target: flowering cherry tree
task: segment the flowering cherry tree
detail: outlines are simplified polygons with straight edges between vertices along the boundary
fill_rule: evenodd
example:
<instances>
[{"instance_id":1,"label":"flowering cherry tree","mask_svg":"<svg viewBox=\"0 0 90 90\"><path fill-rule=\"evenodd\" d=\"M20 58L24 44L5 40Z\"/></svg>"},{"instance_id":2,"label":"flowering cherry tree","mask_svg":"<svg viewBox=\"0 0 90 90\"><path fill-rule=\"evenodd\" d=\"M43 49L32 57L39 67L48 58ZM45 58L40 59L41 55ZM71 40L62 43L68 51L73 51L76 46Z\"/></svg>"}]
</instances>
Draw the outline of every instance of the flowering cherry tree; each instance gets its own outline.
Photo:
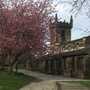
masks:
<instances>
[{"instance_id":1,"label":"flowering cherry tree","mask_svg":"<svg viewBox=\"0 0 90 90\"><path fill-rule=\"evenodd\" d=\"M1 58L6 57L5 61L7 61L7 56L10 61L10 65L12 65L18 61L17 57L28 52L31 56L33 53L33 55L38 52L43 52L45 49L45 42L44 44L45 36L46 31L47 33L47 28L48 24L49 16L48 16L51 12L52 11L51 6L51 0L39 0L35 1L31 0L8 0L10 1L4 0L0 0L0 46ZM1 61L2 63L2 60Z\"/></svg>"}]
</instances>

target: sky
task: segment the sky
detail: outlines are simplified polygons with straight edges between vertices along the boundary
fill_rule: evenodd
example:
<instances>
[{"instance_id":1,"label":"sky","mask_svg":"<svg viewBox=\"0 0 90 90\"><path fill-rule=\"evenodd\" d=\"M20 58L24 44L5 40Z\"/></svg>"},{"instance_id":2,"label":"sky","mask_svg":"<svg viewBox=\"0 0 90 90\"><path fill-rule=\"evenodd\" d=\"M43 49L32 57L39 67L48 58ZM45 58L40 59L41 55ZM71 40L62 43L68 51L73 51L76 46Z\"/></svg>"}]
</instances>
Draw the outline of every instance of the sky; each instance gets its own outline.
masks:
<instances>
[{"instance_id":1,"label":"sky","mask_svg":"<svg viewBox=\"0 0 90 90\"><path fill-rule=\"evenodd\" d=\"M88 18L87 14L86 16L86 11L84 7L81 11L80 13L79 11L79 14L75 16L75 14L74 16L73 13L70 12L70 11L72 7L70 3L69 3L67 3L68 0L60 0L62 1L66 1L64 2L62 2L58 4L56 8L58 15L61 20L66 20L68 23L70 19L70 16L73 15L73 16L74 21L72 31L72 40L77 39L88 36L90 35L90 18ZM69 1L70 2L73 0L69 0ZM89 29L89 33L88 31Z\"/></svg>"}]
</instances>

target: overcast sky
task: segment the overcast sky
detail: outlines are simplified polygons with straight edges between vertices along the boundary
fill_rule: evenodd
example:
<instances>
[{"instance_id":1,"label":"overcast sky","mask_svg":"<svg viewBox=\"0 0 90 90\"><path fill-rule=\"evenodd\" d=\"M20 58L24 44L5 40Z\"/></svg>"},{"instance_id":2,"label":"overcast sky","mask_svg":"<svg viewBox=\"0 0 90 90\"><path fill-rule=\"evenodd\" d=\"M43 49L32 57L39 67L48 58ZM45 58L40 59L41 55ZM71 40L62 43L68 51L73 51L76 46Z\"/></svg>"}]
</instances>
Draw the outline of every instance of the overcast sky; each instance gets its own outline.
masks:
<instances>
[{"instance_id":1,"label":"overcast sky","mask_svg":"<svg viewBox=\"0 0 90 90\"><path fill-rule=\"evenodd\" d=\"M84 37L90 35L90 20L86 14L86 10L84 8L77 16L73 16L74 20L74 22L72 32L72 39L76 39ZM58 10L58 16L62 19L66 19L64 20L69 21L71 14L70 10L71 10L72 7L71 4L70 4L72 0L69 0L70 3L64 2L61 2L56 8L57 12ZM69 1L67 0L66 0L64 1ZM61 0L63 1L65 0ZM88 31L89 29L89 33Z\"/></svg>"}]
</instances>

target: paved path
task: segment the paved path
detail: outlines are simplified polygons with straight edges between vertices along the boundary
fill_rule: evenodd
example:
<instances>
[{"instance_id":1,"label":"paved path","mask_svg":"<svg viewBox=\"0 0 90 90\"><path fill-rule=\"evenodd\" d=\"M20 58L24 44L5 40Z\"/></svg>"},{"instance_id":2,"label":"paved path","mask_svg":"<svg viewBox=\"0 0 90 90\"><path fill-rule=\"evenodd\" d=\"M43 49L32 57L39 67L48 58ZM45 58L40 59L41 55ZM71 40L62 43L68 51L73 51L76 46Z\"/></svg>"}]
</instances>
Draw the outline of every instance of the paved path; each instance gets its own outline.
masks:
<instances>
[{"instance_id":1,"label":"paved path","mask_svg":"<svg viewBox=\"0 0 90 90\"><path fill-rule=\"evenodd\" d=\"M64 84L60 82L65 81L74 81L83 80L81 79L68 78L60 76L49 75L37 72L30 71L24 70L19 70L19 72L24 73L26 75L32 76L42 80L44 81L29 84L20 89L21 90L90 90L90 89L87 88L80 85L78 87L78 84L72 84L72 85L68 83ZM62 84L59 84L60 83Z\"/></svg>"},{"instance_id":2,"label":"paved path","mask_svg":"<svg viewBox=\"0 0 90 90\"><path fill-rule=\"evenodd\" d=\"M53 81L49 80L51 81L44 81L37 83L33 83L22 88L19 90L90 90L89 88L85 87L78 83L67 83L59 81Z\"/></svg>"},{"instance_id":3,"label":"paved path","mask_svg":"<svg viewBox=\"0 0 90 90\"><path fill-rule=\"evenodd\" d=\"M63 81L66 80L64 81L71 80L69 81L74 80L82 80L80 79L71 78L67 77L69 78L61 76L57 75L59 76L54 75L50 75L38 72L36 72L25 70L18 70L18 72L24 73L26 75L32 76L45 81L46 80L59 80Z\"/></svg>"}]
</instances>

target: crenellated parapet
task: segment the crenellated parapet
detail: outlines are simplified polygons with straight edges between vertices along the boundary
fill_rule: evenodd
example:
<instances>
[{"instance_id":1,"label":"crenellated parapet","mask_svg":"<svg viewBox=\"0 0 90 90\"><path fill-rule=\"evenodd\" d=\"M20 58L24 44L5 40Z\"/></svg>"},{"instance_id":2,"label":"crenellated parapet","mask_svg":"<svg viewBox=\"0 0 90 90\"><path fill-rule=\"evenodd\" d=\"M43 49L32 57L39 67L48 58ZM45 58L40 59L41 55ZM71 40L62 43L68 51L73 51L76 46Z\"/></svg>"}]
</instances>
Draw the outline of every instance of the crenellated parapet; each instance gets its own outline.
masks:
<instances>
[{"instance_id":1,"label":"crenellated parapet","mask_svg":"<svg viewBox=\"0 0 90 90\"><path fill-rule=\"evenodd\" d=\"M56 53L56 50L59 50L61 46L64 42L71 41L71 30L73 26L73 19L71 15L70 22L66 22L66 21L63 22L58 20L58 18L57 13L53 21L51 19L50 22L49 26L50 36L51 48L52 52L54 50ZM58 45L57 46L57 44L58 44Z\"/></svg>"},{"instance_id":2,"label":"crenellated parapet","mask_svg":"<svg viewBox=\"0 0 90 90\"><path fill-rule=\"evenodd\" d=\"M56 20L58 21L55 20L53 23L51 20L50 27L51 28L57 28L61 29L59 28L66 29L72 29L73 25L73 22L72 17L71 15L70 24L69 22L61 21Z\"/></svg>"},{"instance_id":3,"label":"crenellated parapet","mask_svg":"<svg viewBox=\"0 0 90 90\"><path fill-rule=\"evenodd\" d=\"M71 41L71 30L73 26L73 19L71 15L70 22L66 22L66 21L63 22L58 20L57 14L56 13L55 19L53 20L54 21L50 20L49 28L50 34L51 44L59 43L60 45L64 42L69 41Z\"/></svg>"}]
</instances>

